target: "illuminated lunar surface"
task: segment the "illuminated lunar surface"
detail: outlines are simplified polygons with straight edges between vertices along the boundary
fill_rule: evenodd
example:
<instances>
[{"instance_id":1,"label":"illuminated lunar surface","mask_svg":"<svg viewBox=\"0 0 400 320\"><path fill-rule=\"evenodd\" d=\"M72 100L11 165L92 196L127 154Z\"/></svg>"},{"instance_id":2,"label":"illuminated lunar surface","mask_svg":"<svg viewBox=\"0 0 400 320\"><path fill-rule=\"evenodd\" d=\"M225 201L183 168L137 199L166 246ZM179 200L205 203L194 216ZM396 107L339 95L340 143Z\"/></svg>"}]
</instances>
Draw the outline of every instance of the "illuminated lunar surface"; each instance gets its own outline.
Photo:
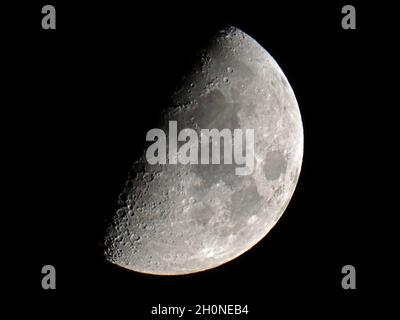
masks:
<instances>
[{"instance_id":1,"label":"illuminated lunar surface","mask_svg":"<svg viewBox=\"0 0 400 320\"><path fill-rule=\"evenodd\" d=\"M105 241L105 256L107 260L122 267L144 273L167 275L185 274L210 269L227 262L247 251L267 234L282 215L292 196L300 173L303 151L303 131L301 117L295 96L284 74L273 58L252 38L237 28L230 27L221 31L202 52L192 71L185 76L179 88L173 95L174 104L164 116L166 134L168 120L177 120L179 130L184 128L201 129L254 129L255 141L255 166L252 174L241 176L235 174L236 164L184 165L179 164L149 165L144 156L134 164L133 172L121 194L120 207L108 229Z\"/></svg>"}]
</instances>

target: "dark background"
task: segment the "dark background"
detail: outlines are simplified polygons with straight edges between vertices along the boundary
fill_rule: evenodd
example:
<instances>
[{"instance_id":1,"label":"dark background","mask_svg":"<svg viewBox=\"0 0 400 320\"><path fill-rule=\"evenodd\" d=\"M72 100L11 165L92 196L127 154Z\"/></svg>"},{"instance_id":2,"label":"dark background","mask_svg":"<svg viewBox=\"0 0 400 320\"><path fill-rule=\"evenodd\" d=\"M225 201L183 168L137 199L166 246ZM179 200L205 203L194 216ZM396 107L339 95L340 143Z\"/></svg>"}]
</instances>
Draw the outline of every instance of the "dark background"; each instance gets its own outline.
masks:
<instances>
[{"instance_id":1,"label":"dark background","mask_svg":"<svg viewBox=\"0 0 400 320\"><path fill-rule=\"evenodd\" d=\"M333 315L349 318L374 310L383 293L381 289L385 250L377 244L383 208L376 203L378 185L371 183L375 176L372 146L381 143L371 129L379 115L375 107L376 80L371 62L376 58L375 51L386 36L376 28L376 12L373 6L352 2L357 11L357 30L343 30L341 9L345 2L303 4L263 2L200 2L128 4L112 2L108 4L52 1L34 4L30 2L1 10L4 60L3 73L7 80L3 85L2 130L5 166L3 176L9 178L6 196L11 205L6 214L3 264L7 267L4 277L10 288L15 310L51 319L59 315L112 316L116 319L162 319L149 314L152 305L248 304L250 314L239 319L262 319L272 314L322 317ZM131 165L140 151L147 130L153 127L158 113L168 104L168 95L196 52L217 29L229 24L237 26L258 41L277 61L286 75L297 97L303 119L305 144L303 167L296 191L285 213L267 237L246 253L229 263L209 271L178 277L152 276L126 271L103 260L101 243L105 219L112 214ZM49 292L41 289L41 267L46 264L55 265L57 272L57 289ZM41 9L44 4L54 4L57 11L57 30L41 29ZM355 265L357 272L357 290L343 290L341 268L347 264Z\"/></svg>"}]
</instances>

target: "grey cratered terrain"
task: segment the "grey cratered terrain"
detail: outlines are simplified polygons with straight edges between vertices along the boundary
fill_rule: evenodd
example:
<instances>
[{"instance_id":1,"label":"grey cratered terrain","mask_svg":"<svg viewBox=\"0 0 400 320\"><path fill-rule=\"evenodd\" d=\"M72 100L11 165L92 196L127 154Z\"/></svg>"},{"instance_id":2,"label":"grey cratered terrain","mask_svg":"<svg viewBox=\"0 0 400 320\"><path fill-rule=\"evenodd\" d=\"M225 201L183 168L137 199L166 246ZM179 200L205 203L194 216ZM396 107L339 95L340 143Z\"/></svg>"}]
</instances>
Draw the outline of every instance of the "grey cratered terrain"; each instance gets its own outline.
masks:
<instances>
[{"instance_id":1,"label":"grey cratered terrain","mask_svg":"<svg viewBox=\"0 0 400 320\"><path fill-rule=\"evenodd\" d=\"M120 206L107 232L105 255L107 260L118 265L135 271L152 274L173 275L192 273L212 268L229 261L247 251L268 233L283 213L294 191L301 169L303 150L303 133L301 117L295 96L284 74L273 58L252 38L237 28L230 27L221 31L202 52L191 73L185 76L180 87L173 95L174 104L165 115L164 130L168 135L167 120L177 120L178 131L184 128L201 129L254 129L255 143L255 166L252 174L241 176L235 174L236 164L184 165L179 164L149 165L144 156L134 164L134 173L129 178L122 194Z\"/></svg>"}]
</instances>

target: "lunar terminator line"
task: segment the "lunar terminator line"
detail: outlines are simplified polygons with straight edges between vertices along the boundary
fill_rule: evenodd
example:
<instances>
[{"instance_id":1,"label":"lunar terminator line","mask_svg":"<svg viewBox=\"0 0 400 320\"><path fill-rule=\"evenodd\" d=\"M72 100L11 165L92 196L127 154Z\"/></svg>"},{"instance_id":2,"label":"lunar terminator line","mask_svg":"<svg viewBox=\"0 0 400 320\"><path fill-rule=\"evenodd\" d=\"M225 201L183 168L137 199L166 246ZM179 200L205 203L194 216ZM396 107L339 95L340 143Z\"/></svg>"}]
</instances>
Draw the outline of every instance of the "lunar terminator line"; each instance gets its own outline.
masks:
<instances>
[{"instance_id":1,"label":"lunar terminator line","mask_svg":"<svg viewBox=\"0 0 400 320\"><path fill-rule=\"evenodd\" d=\"M165 126L170 121L176 121L181 128L192 128L199 133L201 129L254 129L254 169L252 174L241 176L235 175L235 165L174 164L152 165L147 162L144 155L134 165L135 175L129 178L122 194L122 201L105 238L105 256L107 260L120 266L139 272L164 275L175 275L191 273L209 269L227 262L247 251L267 234L282 215L294 191L301 169L303 150L303 131L301 117L295 96L283 72L273 58L252 38L237 28L229 27L219 32L208 47L203 50L201 57L173 95L174 104L165 117Z\"/></svg>"}]
</instances>

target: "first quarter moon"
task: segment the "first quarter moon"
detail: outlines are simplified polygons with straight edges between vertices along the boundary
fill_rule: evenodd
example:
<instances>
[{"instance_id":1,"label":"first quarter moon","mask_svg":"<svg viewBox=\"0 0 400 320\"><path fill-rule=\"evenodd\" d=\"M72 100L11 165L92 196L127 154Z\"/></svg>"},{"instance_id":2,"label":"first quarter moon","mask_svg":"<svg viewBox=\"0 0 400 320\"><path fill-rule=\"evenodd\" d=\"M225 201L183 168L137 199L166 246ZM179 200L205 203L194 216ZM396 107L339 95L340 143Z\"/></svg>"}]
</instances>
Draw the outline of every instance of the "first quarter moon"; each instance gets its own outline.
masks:
<instances>
[{"instance_id":1,"label":"first quarter moon","mask_svg":"<svg viewBox=\"0 0 400 320\"><path fill-rule=\"evenodd\" d=\"M248 250L263 238L274 226L285 210L295 189L301 168L303 152L303 130L300 112L294 93L285 75L270 54L251 37L234 26L220 31L202 52L192 71L185 76L179 88L172 96L174 103L165 116L165 127L169 121L177 121L179 128L190 128L199 133L201 129L254 129L254 171L248 175L235 175L235 164L149 164L143 155L134 165L134 174L130 176L125 187L121 186L123 200L108 229L105 239L105 256L107 260L122 267L144 273L167 275L187 274L210 269L232 260Z\"/></svg>"}]
</instances>

